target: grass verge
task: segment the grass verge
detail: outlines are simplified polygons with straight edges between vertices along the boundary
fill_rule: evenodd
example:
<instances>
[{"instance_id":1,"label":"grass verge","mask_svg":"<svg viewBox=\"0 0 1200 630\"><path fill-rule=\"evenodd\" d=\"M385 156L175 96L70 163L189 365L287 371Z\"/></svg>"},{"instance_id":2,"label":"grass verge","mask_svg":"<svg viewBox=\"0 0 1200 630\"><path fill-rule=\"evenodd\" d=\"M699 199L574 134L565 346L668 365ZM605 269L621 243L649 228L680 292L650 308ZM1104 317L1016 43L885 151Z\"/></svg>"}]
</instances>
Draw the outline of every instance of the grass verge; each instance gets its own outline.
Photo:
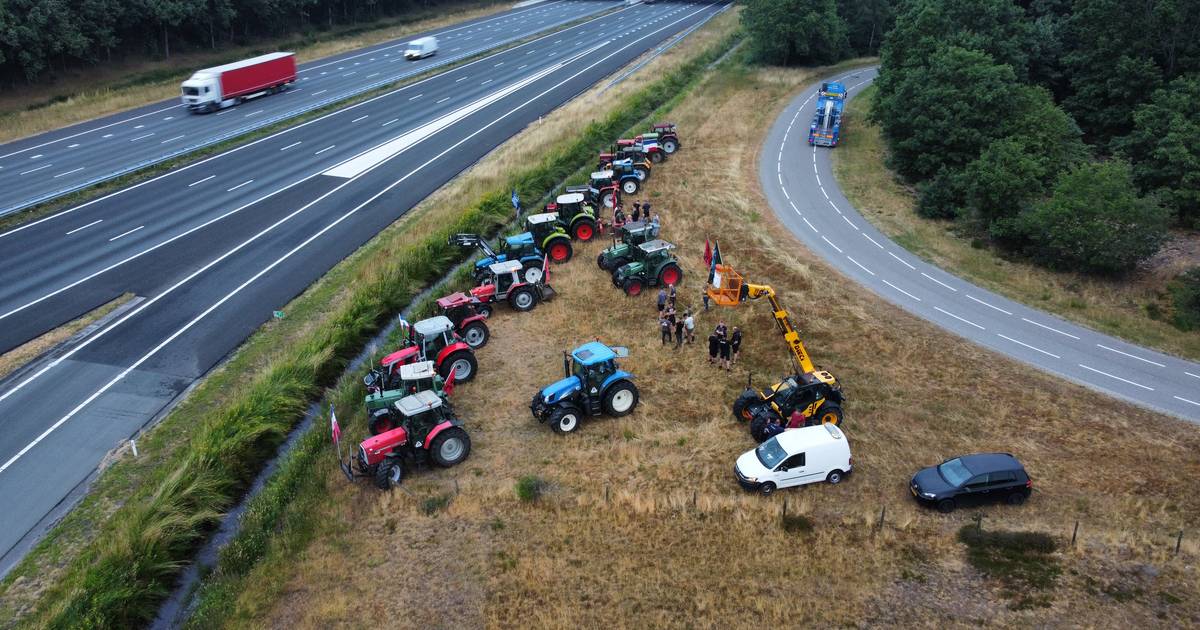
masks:
<instances>
[{"instance_id":1,"label":"grass verge","mask_svg":"<svg viewBox=\"0 0 1200 630\"><path fill-rule=\"evenodd\" d=\"M915 213L915 192L906 186L885 166L886 147L877 125L869 121L868 114L876 89L871 85L849 102L847 114L852 123L845 131L845 140L833 154L834 171L845 194L866 218L906 249L951 273L1034 308L1045 310L1102 332L1186 358L1200 361L1200 331L1185 332L1149 314L1168 310L1170 281L1187 267L1187 257L1165 257L1161 265L1140 269L1121 279L1098 278L1076 273L1049 271L1020 260L1008 258L967 235L960 234L952 223L924 219Z\"/></svg>"},{"instance_id":2,"label":"grass verge","mask_svg":"<svg viewBox=\"0 0 1200 630\"><path fill-rule=\"evenodd\" d=\"M6 352L0 355L0 380L11 373L47 351L69 339L82 330L103 318L134 297L132 293L126 293L78 318Z\"/></svg>"},{"instance_id":3,"label":"grass verge","mask_svg":"<svg viewBox=\"0 0 1200 630\"><path fill-rule=\"evenodd\" d=\"M42 625L128 626L143 623L153 616L158 602L168 593L179 568L221 512L233 502L321 386L330 385L366 337L464 252L450 250L445 238L452 232L489 232L511 214L507 193L514 187L526 199L535 199L594 158L594 153L614 136L659 107L728 46L734 20L721 19L724 36L699 37L655 62L662 71L653 82L627 80L621 91L610 92L611 103L621 103L601 119L575 126L576 135L549 135L538 164L519 173L479 171L487 188L469 210L448 202L444 211L421 213L387 230L289 306L289 322L271 322L141 443L152 463L119 463L102 476L101 487L111 478L123 479L128 499L90 498L3 582L4 615ZM294 505L298 491L280 483L261 494ZM245 519L271 521L283 505L269 509L250 508ZM280 471L305 457L311 445L304 441ZM97 525L89 517L103 522L91 540L81 529ZM72 553L59 545L80 542L83 550ZM287 335L276 332L290 325Z\"/></svg>"}]
</instances>

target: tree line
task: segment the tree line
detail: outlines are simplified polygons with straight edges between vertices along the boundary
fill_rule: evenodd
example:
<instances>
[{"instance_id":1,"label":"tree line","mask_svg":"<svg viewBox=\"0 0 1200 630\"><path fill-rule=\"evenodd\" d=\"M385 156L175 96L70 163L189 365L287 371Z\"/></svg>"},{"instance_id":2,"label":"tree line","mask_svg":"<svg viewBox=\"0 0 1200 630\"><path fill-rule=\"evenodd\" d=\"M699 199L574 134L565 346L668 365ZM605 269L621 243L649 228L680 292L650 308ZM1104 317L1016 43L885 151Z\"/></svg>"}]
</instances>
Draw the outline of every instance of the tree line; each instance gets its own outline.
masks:
<instances>
[{"instance_id":1,"label":"tree line","mask_svg":"<svg viewBox=\"0 0 1200 630\"><path fill-rule=\"evenodd\" d=\"M456 0L0 0L0 82L36 81L54 70L103 62L121 56L145 56L168 57L175 51L201 47L214 50L250 44L262 38L322 30L395 16L418 9L450 4Z\"/></svg>"}]
</instances>

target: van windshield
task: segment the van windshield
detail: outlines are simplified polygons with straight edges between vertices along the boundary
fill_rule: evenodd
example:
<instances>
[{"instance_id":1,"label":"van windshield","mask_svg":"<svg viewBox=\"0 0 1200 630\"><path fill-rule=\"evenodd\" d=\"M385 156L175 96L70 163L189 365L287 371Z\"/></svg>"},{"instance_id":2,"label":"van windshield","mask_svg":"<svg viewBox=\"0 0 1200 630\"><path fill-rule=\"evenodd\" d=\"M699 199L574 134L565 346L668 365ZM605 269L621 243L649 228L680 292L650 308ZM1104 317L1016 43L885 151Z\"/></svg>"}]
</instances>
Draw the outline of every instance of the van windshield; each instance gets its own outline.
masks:
<instances>
[{"instance_id":1,"label":"van windshield","mask_svg":"<svg viewBox=\"0 0 1200 630\"><path fill-rule=\"evenodd\" d=\"M771 471L788 456L786 452L778 443L774 437L762 443L755 450L756 455L762 465Z\"/></svg>"}]
</instances>

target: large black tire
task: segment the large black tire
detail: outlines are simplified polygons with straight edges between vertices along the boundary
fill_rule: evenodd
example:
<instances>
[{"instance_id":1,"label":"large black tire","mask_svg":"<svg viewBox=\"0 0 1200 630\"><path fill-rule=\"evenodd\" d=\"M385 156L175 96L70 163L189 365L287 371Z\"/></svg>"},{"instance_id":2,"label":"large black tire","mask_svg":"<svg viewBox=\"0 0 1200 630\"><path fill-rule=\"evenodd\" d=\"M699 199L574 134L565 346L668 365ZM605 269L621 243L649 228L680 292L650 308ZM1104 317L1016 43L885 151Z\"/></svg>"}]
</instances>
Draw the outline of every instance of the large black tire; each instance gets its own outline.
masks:
<instances>
[{"instance_id":1,"label":"large black tire","mask_svg":"<svg viewBox=\"0 0 1200 630\"><path fill-rule=\"evenodd\" d=\"M844 475L843 471L835 469L835 470L829 472L827 476L827 482L833 485L837 485L844 479Z\"/></svg>"},{"instance_id":2,"label":"large black tire","mask_svg":"<svg viewBox=\"0 0 1200 630\"><path fill-rule=\"evenodd\" d=\"M466 431L458 427L451 427L439 433L429 445L430 456L436 465L443 467L449 467L459 464L468 457L471 449L471 441Z\"/></svg>"},{"instance_id":3,"label":"large black tire","mask_svg":"<svg viewBox=\"0 0 1200 630\"><path fill-rule=\"evenodd\" d=\"M649 154L650 161L654 164L659 164L663 162L665 158L665 153L656 151Z\"/></svg>"},{"instance_id":4,"label":"large black tire","mask_svg":"<svg viewBox=\"0 0 1200 630\"><path fill-rule=\"evenodd\" d=\"M590 241L595 237L597 230L596 223L593 219L587 218L578 219L572 226L571 235L574 239L584 242Z\"/></svg>"},{"instance_id":5,"label":"large black tire","mask_svg":"<svg viewBox=\"0 0 1200 630\"><path fill-rule=\"evenodd\" d=\"M461 337L471 348L476 349L480 348L486 345L490 337L490 331L487 325L482 321L475 321L466 325L460 332Z\"/></svg>"},{"instance_id":6,"label":"large black tire","mask_svg":"<svg viewBox=\"0 0 1200 630\"><path fill-rule=\"evenodd\" d=\"M629 178L621 182L621 189L623 194L632 195L636 195L640 189L640 181L636 178Z\"/></svg>"},{"instance_id":7,"label":"large black tire","mask_svg":"<svg viewBox=\"0 0 1200 630\"><path fill-rule=\"evenodd\" d=\"M764 496L770 496L775 492L776 488L775 484L772 482L766 482L759 486L759 492Z\"/></svg>"},{"instance_id":8,"label":"large black tire","mask_svg":"<svg viewBox=\"0 0 1200 630\"><path fill-rule=\"evenodd\" d=\"M753 417L758 407L762 404L760 396L757 391L752 388L747 388L734 402L732 408L733 415L737 420L748 421Z\"/></svg>"},{"instance_id":9,"label":"large black tire","mask_svg":"<svg viewBox=\"0 0 1200 630\"><path fill-rule=\"evenodd\" d=\"M523 281L529 284L535 284L541 281L543 274L543 264L541 260L536 261L529 261L525 262L521 273L521 277Z\"/></svg>"},{"instance_id":10,"label":"large black tire","mask_svg":"<svg viewBox=\"0 0 1200 630\"><path fill-rule=\"evenodd\" d=\"M644 183L649 177L651 173L649 169L643 166L639 166L634 168L634 172L638 177L640 181Z\"/></svg>"},{"instance_id":11,"label":"large black tire","mask_svg":"<svg viewBox=\"0 0 1200 630\"><path fill-rule=\"evenodd\" d=\"M610 268L607 264L607 260L605 255L602 251L597 257L597 264L600 269L605 270L610 270Z\"/></svg>"},{"instance_id":12,"label":"large black tire","mask_svg":"<svg viewBox=\"0 0 1200 630\"><path fill-rule=\"evenodd\" d=\"M1006 499L1007 504L1015 506L1021 505L1025 502L1026 498L1025 493L1018 491L1009 495Z\"/></svg>"},{"instance_id":13,"label":"large black tire","mask_svg":"<svg viewBox=\"0 0 1200 630\"><path fill-rule=\"evenodd\" d=\"M756 443L763 443L767 438L766 429L772 419L779 416L772 411L760 410L749 423L749 432Z\"/></svg>"},{"instance_id":14,"label":"large black tire","mask_svg":"<svg viewBox=\"0 0 1200 630\"><path fill-rule=\"evenodd\" d=\"M375 485L382 490L390 490L399 484L404 476L403 463L399 457L393 457L389 456L379 463L376 467L374 478Z\"/></svg>"},{"instance_id":15,"label":"large black tire","mask_svg":"<svg viewBox=\"0 0 1200 630\"><path fill-rule=\"evenodd\" d=\"M614 260L610 266L609 270L612 276L614 286L620 288L622 283L617 279L618 275L617 272L629 262L628 258L622 256Z\"/></svg>"},{"instance_id":16,"label":"large black tire","mask_svg":"<svg viewBox=\"0 0 1200 630\"><path fill-rule=\"evenodd\" d=\"M627 415L637 406L639 399L639 393L637 388L631 381L623 380L610 385L603 397L603 407L606 414L613 417L619 417Z\"/></svg>"},{"instance_id":17,"label":"large black tire","mask_svg":"<svg viewBox=\"0 0 1200 630\"><path fill-rule=\"evenodd\" d=\"M439 374L446 379L453 368L458 367L455 371L455 383L460 383L469 381L474 378L478 368L477 360L473 353L465 350L459 350L446 357L438 368Z\"/></svg>"},{"instance_id":18,"label":"large black tire","mask_svg":"<svg viewBox=\"0 0 1200 630\"><path fill-rule=\"evenodd\" d=\"M942 513L950 513L954 511L956 507L956 502L952 499L944 499L939 501L937 505L937 509Z\"/></svg>"},{"instance_id":19,"label":"large black tire","mask_svg":"<svg viewBox=\"0 0 1200 630\"><path fill-rule=\"evenodd\" d=\"M674 261L666 264L659 270L658 279L660 285L664 286L673 285L677 286L681 284L683 277L682 269Z\"/></svg>"},{"instance_id":20,"label":"large black tire","mask_svg":"<svg viewBox=\"0 0 1200 630\"><path fill-rule=\"evenodd\" d=\"M488 318L492 316L494 312L494 308L489 304L483 304L476 307L477 311L481 314Z\"/></svg>"},{"instance_id":21,"label":"large black tire","mask_svg":"<svg viewBox=\"0 0 1200 630\"><path fill-rule=\"evenodd\" d=\"M679 149L679 145L677 141L672 139L666 139L661 142L660 145L665 153L669 155L674 153Z\"/></svg>"},{"instance_id":22,"label":"large black tire","mask_svg":"<svg viewBox=\"0 0 1200 630\"><path fill-rule=\"evenodd\" d=\"M569 406L559 406L553 410L547 422L556 433L561 434L566 434L572 432L578 428L581 418L581 412L576 408Z\"/></svg>"},{"instance_id":23,"label":"large black tire","mask_svg":"<svg viewBox=\"0 0 1200 630\"><path fill-rule=\"evenodd\" d=\"M525 286L521 286L509 292L508 300L511 307L515 310L521 312L526 312L531 310L538 305L538 296L532 287Z\"/></svg>"},{"instance_id":24,"label":"large black tire","mask_svg":"<svg viewBox=\"0 0 1200 630\"><path fill-rule=\"evenodd\" d=\"M813 422L820 424L832 424L836 426L840 426L843 418L843 412L840 406L827 401L818 409L816 417Z\"/></svg>"},{"instance_id":25,"label":"large black tire","mask_svg":"<svg viewBox=\"0 0 1200 630\"><path fill-rule=\"evenodd\" d=\"M638 296L643 292L644 286L643 282L639 279L635 278L628 278L623 281L622 288L627 296L634 297Z\"/></svg>"}]
</instances>

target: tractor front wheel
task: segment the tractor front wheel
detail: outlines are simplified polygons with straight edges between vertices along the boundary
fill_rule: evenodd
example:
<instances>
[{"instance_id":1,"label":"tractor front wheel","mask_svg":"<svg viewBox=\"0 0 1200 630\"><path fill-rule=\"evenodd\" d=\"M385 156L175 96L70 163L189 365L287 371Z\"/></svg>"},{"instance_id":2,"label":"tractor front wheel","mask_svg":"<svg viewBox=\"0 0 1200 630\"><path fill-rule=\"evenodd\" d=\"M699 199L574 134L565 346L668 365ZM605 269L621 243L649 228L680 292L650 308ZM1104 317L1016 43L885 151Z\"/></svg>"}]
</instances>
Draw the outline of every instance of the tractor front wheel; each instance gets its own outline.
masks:
<instances>
[{"instance_id":1,"label":"tractor front wheel","mask_svg":"<svg viewBox=\"0 0 1200 630\"><path fill-rule=\"evenodd\" d=\"M603 270L609 270L610 268L606 263L606 257L603 252L597 255L597 266Z\"/></svg>"},{"instance_id":2,"label":"tractor front wheel","mask_svg":"<svg viewBox=\"0 0 1200 630\"><path fill-rule=\"evenodd\" d=\"M622 182L621 186L623 194L632 195L636 195L640 188L640 181L636 178L630 178Z\"/></svg>"},{"instance_id":3,"label":"tractor front wheel","mask_svg":"<svg viewBox=\"0 0 1200 630\"><path fill-rule=\"evenodd\" d=\"M578 428L580 420L579 412L575 409L571 407L561 407L561 406L552 411L548 421L554 431L560 434L566 434L572 432Z\"/></svg>"},{"instance_id":4,"label":"tractor front wheel","mask_svg":"<svg viewBox=\"0 0 1200 630\"><path fill-rule=\"evenodd\" d=\"M552 243L548 246L547 252L550 260L559 264L564 263L569 261L573 254L573 249L568 239L562 237Z\"/></svg>"},{"instance_id":5,"label":"tractor front wheel","mask_svg":"<svg viewBox=\"0 0 1200 630\"><path fill-rule=\"evenodd\" d=\"M681 268L674 262L666 264L660 271L658 277L659 283L664 286L671 285L678 285L682 279L683 276Z\"/></svg>"},{"instance_id":6,"label":"tractor front wheel","mask_svg":"<svg viewBox=\"0 0 1200 630\"><path fill-rule=\"evenodd\" d=\"M643 167L636 167L634 170L635 175L638 177L639 181L644 182L650 176L650 172L647 168Z\"/></svg>"},{"instance_id":7,"label":"tractor front wheel","mask_svg":"<svg viewBox=\"0 0 1200 630\"><path fill-rule=\"evenodd\" d=\"M750 421L755 414L761 398L757 392L752 388L748 388L734 401L732 409L735 419L745 421Z\"/></svg>"},{"instance_id":8,"label":"tractor front wheel","mask_svg":"<svg viewBox=\"0 0 1200 630\"><path fill-rule=\"evenodd\" d=\"M460 463L466 459L470 452L471 444L468 434L462 428L454 427L445 430L437 435L429 446L432 459L438 466L449 467Z\"/></svg>"},{"instance_id":9,"label":"tractor front wheel","mask_svg":"<svg viewBox=\"0 0 1200 630\"><path fill-rule=\"evenodd\" d=\"M439 374L446 379L453 370L455 383L460 383L469 381L473 379L477 370L478 365L475 357L471 352L464 350L460 350L445 358L439 367Z\"/></svg>"},{"instance_id":10,"label":"tractor front wheel","mask_svg":"<svg viewBox=\"0 0 1200 630\"><path fill-rule=\"evenodd\" d=\"M490 335L489 329L485 323L481 321L475 321L466 325L461 332L463 339L471 348L476 349L484 346L488 342Z\"/></svg>"},{"instance_id":11,"label":"tractor front wheel","mask_svg":"<svg viewBox=\"0 0 1200 630\"><path fill-rule=\"evenodd\" d=\"M393 456L389 456L379 463L376 467L374 478L375 485L379 488L385 490L390 490L394 487L399 485L403 477L404 473L402 460L398 457Z\"/></svg>"},{"instance_id":12,"label":"tractor front wheel","mask_svg":"<svg viewBox=\"0 0 1200 630\"><path fill-rule=\"evenodd\" d=\"M537 295L530 287L519 287L510 292L508 299L511 307L515 310L525 312L533 309L537 304Z\"/></svg>"},{"instance_id":13,"label":"tractor front wheel","mask_svg":"<svg viewBox=\"0 0 1200 630\"><path fill-rule=\"evenodd\" d=\"M521 275L523 281L529 284L536 284L541 281L543 274L543 266L541 261L530 261L525 263Z\"/></svg>"},{"instance_id":14,"label":"tractor front wheel","mask_svg":"<svg viewBox=\"0 0 1200 630\"><path fill-rule=\"evenodd\" d=\"M821 406L817 414L817 421L821 424L832 424L836 426L841 424L843 417L842 409L838 406L832 403L828 403Z\"/></svg>"},{"instance_id":15,"label":"tractor front wheel","mask_svg":"<svg viewBox=\"0 0 1200 630\"><path fill-rule=\"evenodd\" d=\"M572 227L572 235L577 240L585 242L591 241L595 235L596 229L596 223L590 219L581 219Z\"/></svg>"},{"instance_id":16,"label":"tractor front wheel","mask_svg":"<svg viewBox=\"0 0 1200 630\"><path fill-rule=\"evenodd\" d=\"M616 193L612 191L608 191L601 194L601 201L604 207L609 208L613 208L616 200Z\"/></svg>"},{"instance_id":17,"label":"tractor front wheel","mask_svg":"<svg viewBox=\"0 0 1200 630\"><path fill-rule=\"evenodd\" d=\"M493 315L494 309L490 304L483 304L476 307L477 311L485 317L489 318Z\"/></svg>"},{"instance_id":18,"label":"tractor front wheel","mask_svg":"<svg viewBox=\"0 0 1200 630\"><path fill-rule=\"evenodd\" d=\"M627 296L635 297L641 294L644 287L641 280L634 278L629 278L624 281L623 285L623 289Z\"/></svg>"},{"instance_id":19,"label":"tractor front wheel","mask_svg":"<svg viewBox=\"0 0 1200 630\"><path fill-rule=\"evenodd\" d=\"M628 381L620 381L610 386L604 395L603 406L606 414L615 417L620 417L631 413L638 403L639 399L639 391L633 383Z\"/></svg>"}]
</instances>

